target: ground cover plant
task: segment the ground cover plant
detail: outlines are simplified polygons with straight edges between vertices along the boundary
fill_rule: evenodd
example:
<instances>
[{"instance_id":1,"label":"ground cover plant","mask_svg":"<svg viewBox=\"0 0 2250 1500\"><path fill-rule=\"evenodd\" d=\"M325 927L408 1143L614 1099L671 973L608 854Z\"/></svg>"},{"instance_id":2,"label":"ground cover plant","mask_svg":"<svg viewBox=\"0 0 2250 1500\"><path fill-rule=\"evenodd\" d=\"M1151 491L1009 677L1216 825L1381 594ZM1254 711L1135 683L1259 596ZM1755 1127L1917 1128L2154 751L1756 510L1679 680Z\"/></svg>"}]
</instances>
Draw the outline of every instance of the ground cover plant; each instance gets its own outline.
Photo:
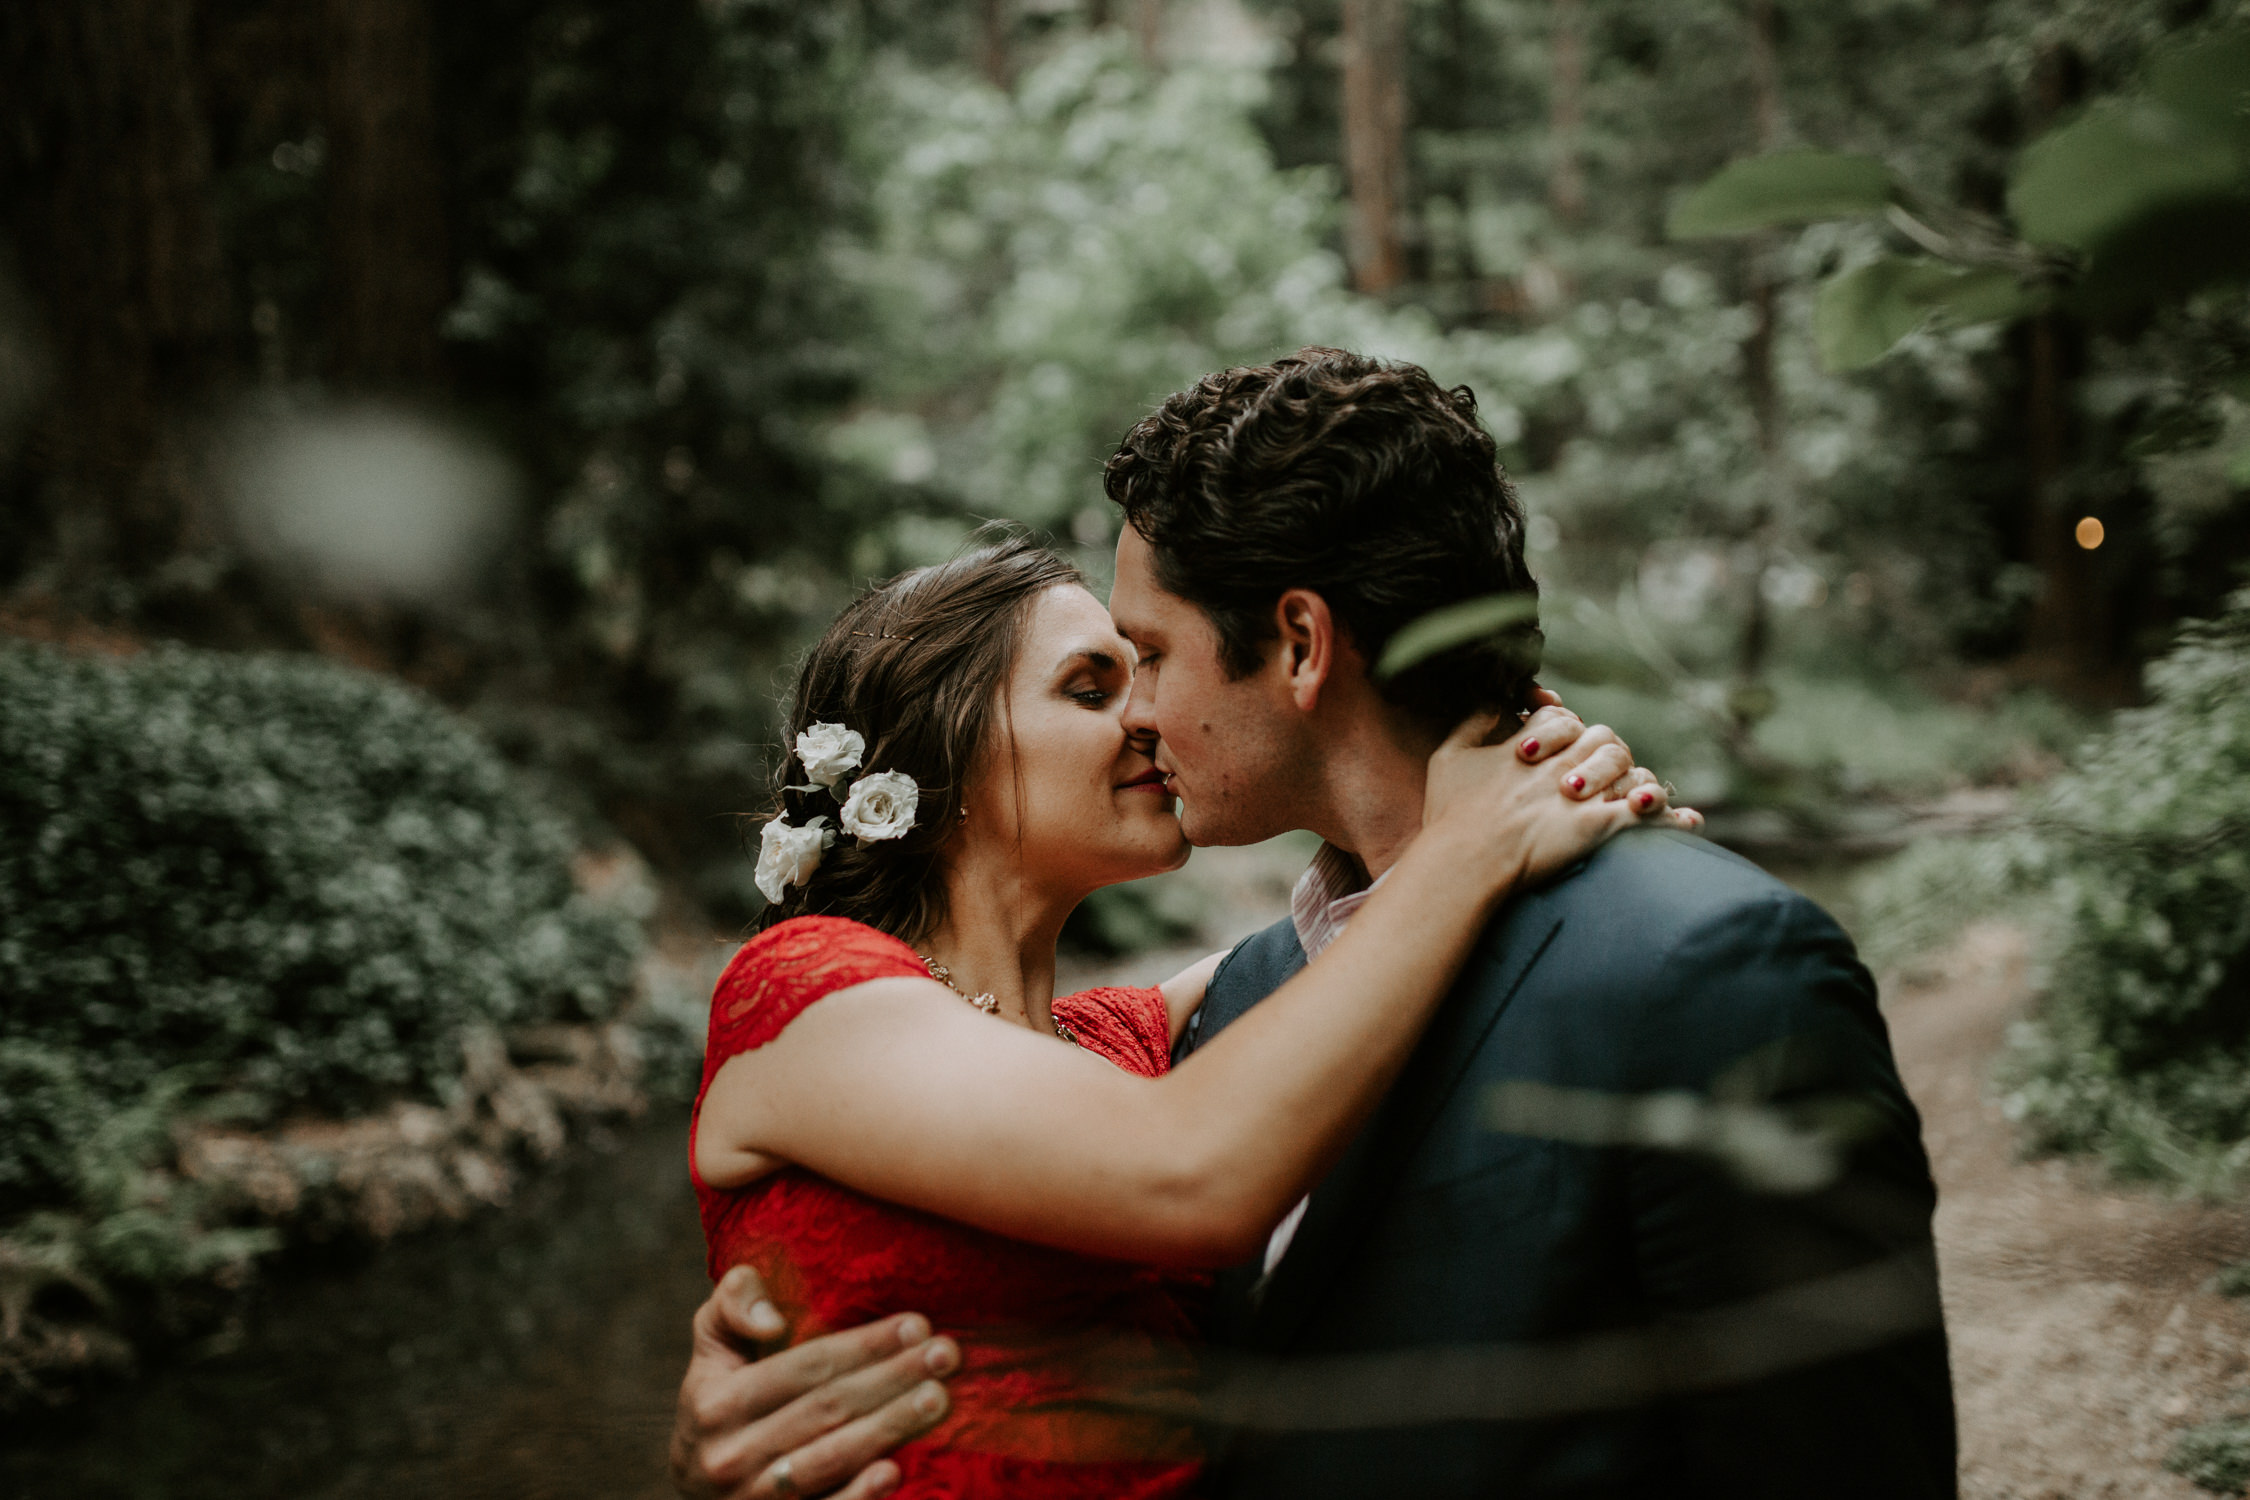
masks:
<instances>
[{"instance_id":1,"label":"ground cover plant","mask_svg":"<svg viewBox=\"0 0 2250 1500\"><path fill-rule=\"evenodd\" d=\"M263 1125L290 1114L353 1115L399 1099L452 1103L480 1039L510 1028L606 1018L628 993L641 937L634 913L580 892L571 876L576 840L468 726L406 686L315 659L161 649L130 658L80 656L19 644L0 653L0 1149L0 1397L38 1385L42 1366L117 1354L114 1341L48 1318L58 1298L118 1324L192 1322L176 1305L206 1283L233 1280L277 1238L243 1223L203 1184L173 1170L178 1130L194 1120Z\"/></svg>"},{"instance_id":2,"label":"ground cover plant","mask_svg":"<svg viewBox=\"0 0 2250 1500\"><path fill-rule=\"evenodd\" d=\"M2233 1189L2250 1161L2250 589L2234 595L2219 618L2188 626L2173 650L2148 668L2149 705L2126 711L2079 752L2071 769L2033 797L2014 826L1982 840L1926 843L1869 882L1863 914L1878 960L1905 961L1934 951L1966 914L2009 909L2031 920L2040 936L2043 1000L2037 1015L2017 1028L2003 1068L2007 1107L2034 1149L2099 1153L2121 1175L2156 1179L2211 1193Z\"/></svg>"}]
</instances>

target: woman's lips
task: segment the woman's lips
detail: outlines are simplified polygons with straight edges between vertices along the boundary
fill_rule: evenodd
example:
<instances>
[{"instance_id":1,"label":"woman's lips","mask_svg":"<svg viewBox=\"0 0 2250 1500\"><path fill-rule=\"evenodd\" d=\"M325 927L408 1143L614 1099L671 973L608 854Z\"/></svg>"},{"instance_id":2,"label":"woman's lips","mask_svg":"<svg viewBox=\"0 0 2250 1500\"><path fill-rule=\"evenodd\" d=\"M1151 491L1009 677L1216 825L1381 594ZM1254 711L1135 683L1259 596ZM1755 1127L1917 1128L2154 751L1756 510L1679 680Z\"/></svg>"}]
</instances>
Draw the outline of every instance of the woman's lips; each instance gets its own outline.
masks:
<instances>
[{"instance_id":1,"label":"woman's lips","mask_svg":"<svg viewBox=\"0 0 2250 1500\"><path fill-rule=\"evenodd\" d=\"M1122 791L1137 790L1147 790L1163 793L1169 791L1168 778L1165 774L1151 767L1150 770L1118 786L1116 790Z\"/></svg>"}]
</instances>

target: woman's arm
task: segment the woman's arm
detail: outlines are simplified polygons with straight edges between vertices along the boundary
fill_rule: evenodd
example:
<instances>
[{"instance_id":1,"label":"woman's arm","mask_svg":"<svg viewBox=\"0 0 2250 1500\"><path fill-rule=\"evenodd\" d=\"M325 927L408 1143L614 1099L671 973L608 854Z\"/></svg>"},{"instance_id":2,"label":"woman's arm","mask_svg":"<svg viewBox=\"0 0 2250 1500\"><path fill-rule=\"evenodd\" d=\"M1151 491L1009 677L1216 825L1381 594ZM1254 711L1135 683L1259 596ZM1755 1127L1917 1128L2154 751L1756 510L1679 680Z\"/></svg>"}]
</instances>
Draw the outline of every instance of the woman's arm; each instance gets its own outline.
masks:
<instances>
[{"instance_id":1,"label":"woman's arm","mask_svg":"<svg viewBox=\"0 0 2250 1500\"><path fill-rule=\"evenodd\" d=\"M1597 727L1542 766L1522 765L1513 740L1489 749L1459 734L1432 760L1427 825L1328 952L1169 1076L1141 1080L1052 1038L992 1021L931 980L885 978L838 992L806 1010L774 1042L726 1061L706 1095L697 1145L699 1170L715 1185L746 1179L757 1156L794 1162L856 1189L1008 1235L1079 1251L1168 1264L1218 1266L1246 1259L1284 1212L1316 1182L1383 1095L1497 904L1509 893L1567 866L1643 810L1599 795L1631 763L1613 734ZM1574 775L1585 779L1572 796L1557 793Z\"/></svg>"}]
</instances>

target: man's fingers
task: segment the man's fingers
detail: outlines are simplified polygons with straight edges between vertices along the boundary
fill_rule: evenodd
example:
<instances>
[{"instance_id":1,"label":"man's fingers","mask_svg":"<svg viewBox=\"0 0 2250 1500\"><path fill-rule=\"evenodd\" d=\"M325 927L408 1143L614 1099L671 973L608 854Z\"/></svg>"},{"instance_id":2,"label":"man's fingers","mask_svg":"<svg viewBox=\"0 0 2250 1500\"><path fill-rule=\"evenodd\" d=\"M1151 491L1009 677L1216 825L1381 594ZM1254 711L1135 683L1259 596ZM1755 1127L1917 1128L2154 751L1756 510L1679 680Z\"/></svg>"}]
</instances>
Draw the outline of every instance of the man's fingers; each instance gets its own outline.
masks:
<instances>
[{"instance_id":1,"label":"man's fingers","mask_svg":"<svg viewBox=\"0 0 2250 1500\"><path fill-rule=\"evenodd\" d=\"M759 1426L758 1441L769 1453L793 1452L918 1392L935 1377L950 1375L958 1365L958 1349L949 1339L937 1339L903 1351L875 1366L824 1383L773 1414Z\"/></svg>"},{"instance_id":2,"label":"man's fingers","mask_svg":"<svg viewBox=\"0 0 2250 1500\"><path fill-rule=\"evenodd\" d=\"M895 1490L902 1476L898 1466L888 1460L881 1460L862 1471L848 1487L838 1493L832 1500L877 1500Z\"/></svg>"},{"instance_id":3,"label":"man's fingers","mask_svg":"<svg viewBox=\"0 0 2250 1500\"><path fill-rule=\"evenodd\" d=\"M926 1320L910 1313L811 1340L712 1379L696 1382L693 1416L699 1431L706 1434L733 1432L770 1417L829 1382L903 1354L925 1358L930 1329ZM858 1415L864 1407L839 1414L837 1422ZM869 1406L889 1397L877 1396Z\"/></svg>"},{"instance_id":4,"label":"man's fingers","mask_svg":"<svg viewBox=\"0 0 2250 1500\"><path fill-rule=\"evenodd\" d=\"M938 1424L950 1409L950 1396L937 1380L924 1380L876 1411L789 1451L790 1478L801 1493L819 1494L856 1476L894 1449ZM770 1468L750 1489L751 1500L763 1500L780 1492L770 1489Z\"/></svg>"},{"instance_id":5,"label":"man's fingers","mask_svg":"<svg viewBox=\"0 0 2250 1500\"><path fill-rule=\"evenodd\" d=\"M787 1331L787 1323L769 1298L755 1269L740 1264L727 1272L695 1314L693 1325L697 1353L752 1349L778 1341Z\"/></svg>"}]
</instances>

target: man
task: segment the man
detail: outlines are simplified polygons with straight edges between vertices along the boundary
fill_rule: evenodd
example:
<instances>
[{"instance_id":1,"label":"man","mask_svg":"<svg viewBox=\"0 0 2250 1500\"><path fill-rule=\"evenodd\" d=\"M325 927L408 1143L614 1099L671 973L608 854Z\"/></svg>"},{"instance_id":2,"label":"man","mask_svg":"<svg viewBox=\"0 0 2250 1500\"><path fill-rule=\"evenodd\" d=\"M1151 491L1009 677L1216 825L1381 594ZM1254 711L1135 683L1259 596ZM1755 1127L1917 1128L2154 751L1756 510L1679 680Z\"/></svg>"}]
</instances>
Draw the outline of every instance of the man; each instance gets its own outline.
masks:
<instances>
[{"instance_id":1,"label":"man","mask_svg":"<svg viewBox=\"0 0 2250 1500\"><path fill-rule=\"evenodd\" d=\"M1253 1263L1221 1277L1212 1317L1213 1494L1229 1497L1615 1495L1916 1497L1954 1494L1954 1421L1929 1224L1935 1193L1866 971L1826 914L1743 861L1695 840L1653 831L1615 839L1564 880L1503 909L1376 1119ZM1530 706L1537 631L1527 628L1468 643L1382 677L1373 668L1401 627L1437 608L1486 595L1535 592L1521 553L1522 515L1466 390L1443 391L1420 369L1310 349L1270 366L1225 371L1170 399L1129 434L1108 467L1107 492L1126 512L1111 613L1141 653L1128 724L1157 736L1191 842L1245 844L1304 827L1326 842L1294 894L1291 916L1228 954L1180 1048L1188 1053L1269 993L1334 937L1421 824L1423 762L1446 728L1474 709ZM674 1474L688 1494L810 1493L848 1478L855 1498L891 1482L877 1441L910 1426L909 1386L958 1354L915 1322L913 1348L859 1331L865 1350L750 1361L723 1346L702 1347L683 1387Z\"/></svg>"}]
</instances>

